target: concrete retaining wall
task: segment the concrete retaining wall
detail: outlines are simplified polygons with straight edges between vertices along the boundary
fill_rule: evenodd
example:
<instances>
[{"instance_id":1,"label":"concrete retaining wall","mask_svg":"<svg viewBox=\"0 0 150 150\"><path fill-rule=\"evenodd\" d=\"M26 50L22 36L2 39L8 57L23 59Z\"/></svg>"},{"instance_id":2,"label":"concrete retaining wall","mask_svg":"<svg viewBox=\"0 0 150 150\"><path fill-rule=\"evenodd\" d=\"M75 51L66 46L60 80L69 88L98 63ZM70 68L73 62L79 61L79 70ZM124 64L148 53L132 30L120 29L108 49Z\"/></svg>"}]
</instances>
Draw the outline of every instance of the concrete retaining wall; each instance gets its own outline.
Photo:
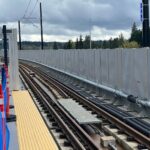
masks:
<instances>
[{"instance_id":1,"label":"concrete retaining wall","mask_svg":"<svg viewBox=\"0 0 150 150\"><path fill-rule=\"evenodd\" d=\"M39 62L61 70L81 77L92 81L115 89L120 90L127 94L132 94L136 96L148 98L150 99L150 49L143 48L145 49L115 49L111 50L109 49L101 50L103 49L95 50L39 50L27 50L19 51L19 58Z\"/></svg>"}]
</instances>

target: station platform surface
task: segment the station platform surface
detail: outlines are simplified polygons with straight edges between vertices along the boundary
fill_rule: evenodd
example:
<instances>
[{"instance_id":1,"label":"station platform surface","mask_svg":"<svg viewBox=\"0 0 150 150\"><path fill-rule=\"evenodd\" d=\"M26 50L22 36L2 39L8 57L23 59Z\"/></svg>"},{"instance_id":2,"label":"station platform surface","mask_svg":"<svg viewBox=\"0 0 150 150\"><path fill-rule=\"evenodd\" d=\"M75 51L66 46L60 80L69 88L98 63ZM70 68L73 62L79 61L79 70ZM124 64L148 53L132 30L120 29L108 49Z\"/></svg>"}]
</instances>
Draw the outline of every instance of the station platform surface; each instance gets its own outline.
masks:
<instances>
[{"instance_id":1,"label":"station platform surface","mask_svg":"<svg viewBox=\"0 0 150 150\"><path fill-rule=\"evenodd\" d=\"M15 109L15 113L17 117L17 121L16 122L17 126L18 140L19 146L19 150L58 150L57 144L55 142L53 138L45 124L41 116L32 99L28 91L13 91L12 93Z\"/></svg>"},{"instance_id":2,"label":"station platform surface","mask_svg":"<svg viewBox=\"0 0 150 150\"><path fill-rule=\"evenodd\" d=\"M19 150L18 139L17 131L16 122L14 121L12 122L7 122L8 128L10 132L10 137L9 150ZM13 98L12 97L12 93L10 96L10 105L14 106ZM14 109L10 109L10 114L15 115L15 113Z\"/></svg>"}]
</instances>

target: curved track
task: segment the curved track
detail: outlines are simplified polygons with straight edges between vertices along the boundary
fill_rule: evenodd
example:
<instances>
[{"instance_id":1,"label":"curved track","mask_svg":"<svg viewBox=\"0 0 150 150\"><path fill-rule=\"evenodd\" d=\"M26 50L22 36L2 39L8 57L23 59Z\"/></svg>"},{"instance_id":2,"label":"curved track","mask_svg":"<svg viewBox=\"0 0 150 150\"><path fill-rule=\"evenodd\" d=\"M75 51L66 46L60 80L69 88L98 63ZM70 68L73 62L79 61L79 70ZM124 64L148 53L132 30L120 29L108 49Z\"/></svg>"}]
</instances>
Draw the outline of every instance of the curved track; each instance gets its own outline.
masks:
<instances>
[{"instance_id":1,"label":"curved track","mask_svg":"<svg viewBox=\"0 0 150 150\"><path fill-rule=\"evenodd\" d=\"M84 149L91 150L97 150L99 149L95 144L90 137L79 125L79 124L74 121L60 106L57 102L53 101L50 97L34 80L30 75L29 69L28 69L25 67L21 67L20 70L21 73L26 82L30 87L30 88L34 94L35 97L39 99L46 109L47 113L52 115L55 120L63 131L64 134L70 142L74 149L81 150L86 150ZM60 93L64 96L67 96L62 90L58 88Z\"/></svg>"},{"instance_id":2,"label":"curved track","mask_svg":"<svg viewBox=\"0 0 150 150\"><path fill-rule=\"evenodd\" d=\"M66 96L70 96L76 99L77 99L86 106L93 110L95 112L99 115L102 116L107 119L111 122L115 124L116 126L122 130L123 130L131 136L135 138L139 143L143 143L147 146L150 147L150 124L141 120L142 119L137 118L126 112L120 109L108 104L106 104L102 102L98 99L90 95L83 91L80 92L75 90L75 88L71 85L63 83L62 83L61 79L57 78L57 72L56 74L53 70L51 74L52 75L48 75L46 71L42 68L40 68L40 65L38 68L34 67L29 66L31 65L23 64L29 68L44 79L46 82L54 86L55 86L61 95Z\"/></svg>"}]
</instances>

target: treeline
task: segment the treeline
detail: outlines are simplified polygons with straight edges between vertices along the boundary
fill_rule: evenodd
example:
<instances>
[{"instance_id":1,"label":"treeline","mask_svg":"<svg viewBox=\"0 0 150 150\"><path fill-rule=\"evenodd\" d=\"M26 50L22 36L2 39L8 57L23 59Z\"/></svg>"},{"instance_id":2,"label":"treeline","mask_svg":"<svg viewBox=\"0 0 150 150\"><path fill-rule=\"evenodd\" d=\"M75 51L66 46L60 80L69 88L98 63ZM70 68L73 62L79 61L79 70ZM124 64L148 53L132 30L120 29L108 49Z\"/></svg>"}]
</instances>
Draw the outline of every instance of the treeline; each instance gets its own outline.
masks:
<instances>
[{"instance_id":1,"label":"treeline","mask_svg":"<svg viewBox=\"0 0 150 150\"><path fill-rule=\"evenodd\" d=\"M69 40L66 44L65 42L64 49L88 49L93 48L91 49L105 48L103 49L108 48L114 48L121 47L123 44L125 40L124 39L123 34L119 34L121 35L119 37L114 39L110 38L110 40L106 40L102 41L103 40L95 41L90 41L90 36L88 35L86 35L84 41L82 36L81 34L79 38L77 38L76 42L74 42L71 40Z\"/></svg>"},{"instance_id":2,"label":"treeline","mask_svg":"<svg viewBox=\"0 0 150 150\"><path fill-rule=\"evenodd\" d=\"M88 48L96 49L100 48L104 49L111 48L109 49L120 48L137 48L142 46L142 31L137 28L136 23L134 23L131 30L131 34L129 39L127 41L124 37L122 33L119 36L119 37L113 39L113 38L108 39L110 40L106 40L92 41L90 43L90 36L88 35L87 34L83 40L83 38L81 34L80 37L76 39L76 42L74 42L71 40L70 40L64 45L64 49L90 49ZM55 47L52 47L55 49L57 44L55 41Z\"/></svg>"},{"instance_id":3,"label":"treeline","mask_svg":"<svg viewBox=\"0 0 150 150\"><path fill-rule=\"evenodd\" d=\"M91 41L90 43L90 35L87 35L84 37L81 35L74 41L70 39L69 41L65 43L66 42L44 42L44 49L56 49L54 50L61 49L91 49L89 48L96 49L101 49L99 48L105 49L110 48L108 49L121 48L137 48L142 47L142 32L139 28L138 30L136 23L133 23L131 30L130 38L129 39L125 39L123 34L121 33L118 37L114 38L110 38L109 40L103 40ZM42 44L39 42L34 42L24 41L26 42L22 42L22 49L33 49L37 50L41 48L40 45Z\"/></svg>"},{"instance_id":4,"label":"treeline","mask_svg":"<svg viewBox=\"0 0 150 150\"><path fill-rule=\"evenodd\" d=\"M26 41L23 41L22 44L22 49L25 50L40 50L41 48L41 42ZM54 45L54 42L44 42L44 49L53 49ZM58 49L62 49L64 47L64 43L60 42L57 42L57 47L54 48ZM19 47L19 42L18 45Z\"/></svg>"}]
</instances>

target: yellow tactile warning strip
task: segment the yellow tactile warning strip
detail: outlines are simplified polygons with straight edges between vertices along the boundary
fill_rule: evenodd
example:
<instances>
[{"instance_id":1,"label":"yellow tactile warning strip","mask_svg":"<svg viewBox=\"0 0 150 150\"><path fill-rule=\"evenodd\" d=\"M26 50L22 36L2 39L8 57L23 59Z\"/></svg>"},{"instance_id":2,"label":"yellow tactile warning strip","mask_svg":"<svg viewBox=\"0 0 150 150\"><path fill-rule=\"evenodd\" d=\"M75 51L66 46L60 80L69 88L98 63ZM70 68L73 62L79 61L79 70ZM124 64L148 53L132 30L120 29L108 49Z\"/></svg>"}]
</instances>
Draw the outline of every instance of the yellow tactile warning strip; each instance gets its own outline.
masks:
<instances>
[{"instance_id":1,"label":"yellow tactile warning strip","mask_svg":"<svg viewBox=\"0 0 150 150\"><path fill-rule=\"evenodd\" d=\"M14 102L16 117L17 115L17 128L19 143L19 149L22 150L58 150L58 148L52 136L48 130L40 114L28 92L29 91L14 91L12 94Z\"/></svg>"}]
</instances>

